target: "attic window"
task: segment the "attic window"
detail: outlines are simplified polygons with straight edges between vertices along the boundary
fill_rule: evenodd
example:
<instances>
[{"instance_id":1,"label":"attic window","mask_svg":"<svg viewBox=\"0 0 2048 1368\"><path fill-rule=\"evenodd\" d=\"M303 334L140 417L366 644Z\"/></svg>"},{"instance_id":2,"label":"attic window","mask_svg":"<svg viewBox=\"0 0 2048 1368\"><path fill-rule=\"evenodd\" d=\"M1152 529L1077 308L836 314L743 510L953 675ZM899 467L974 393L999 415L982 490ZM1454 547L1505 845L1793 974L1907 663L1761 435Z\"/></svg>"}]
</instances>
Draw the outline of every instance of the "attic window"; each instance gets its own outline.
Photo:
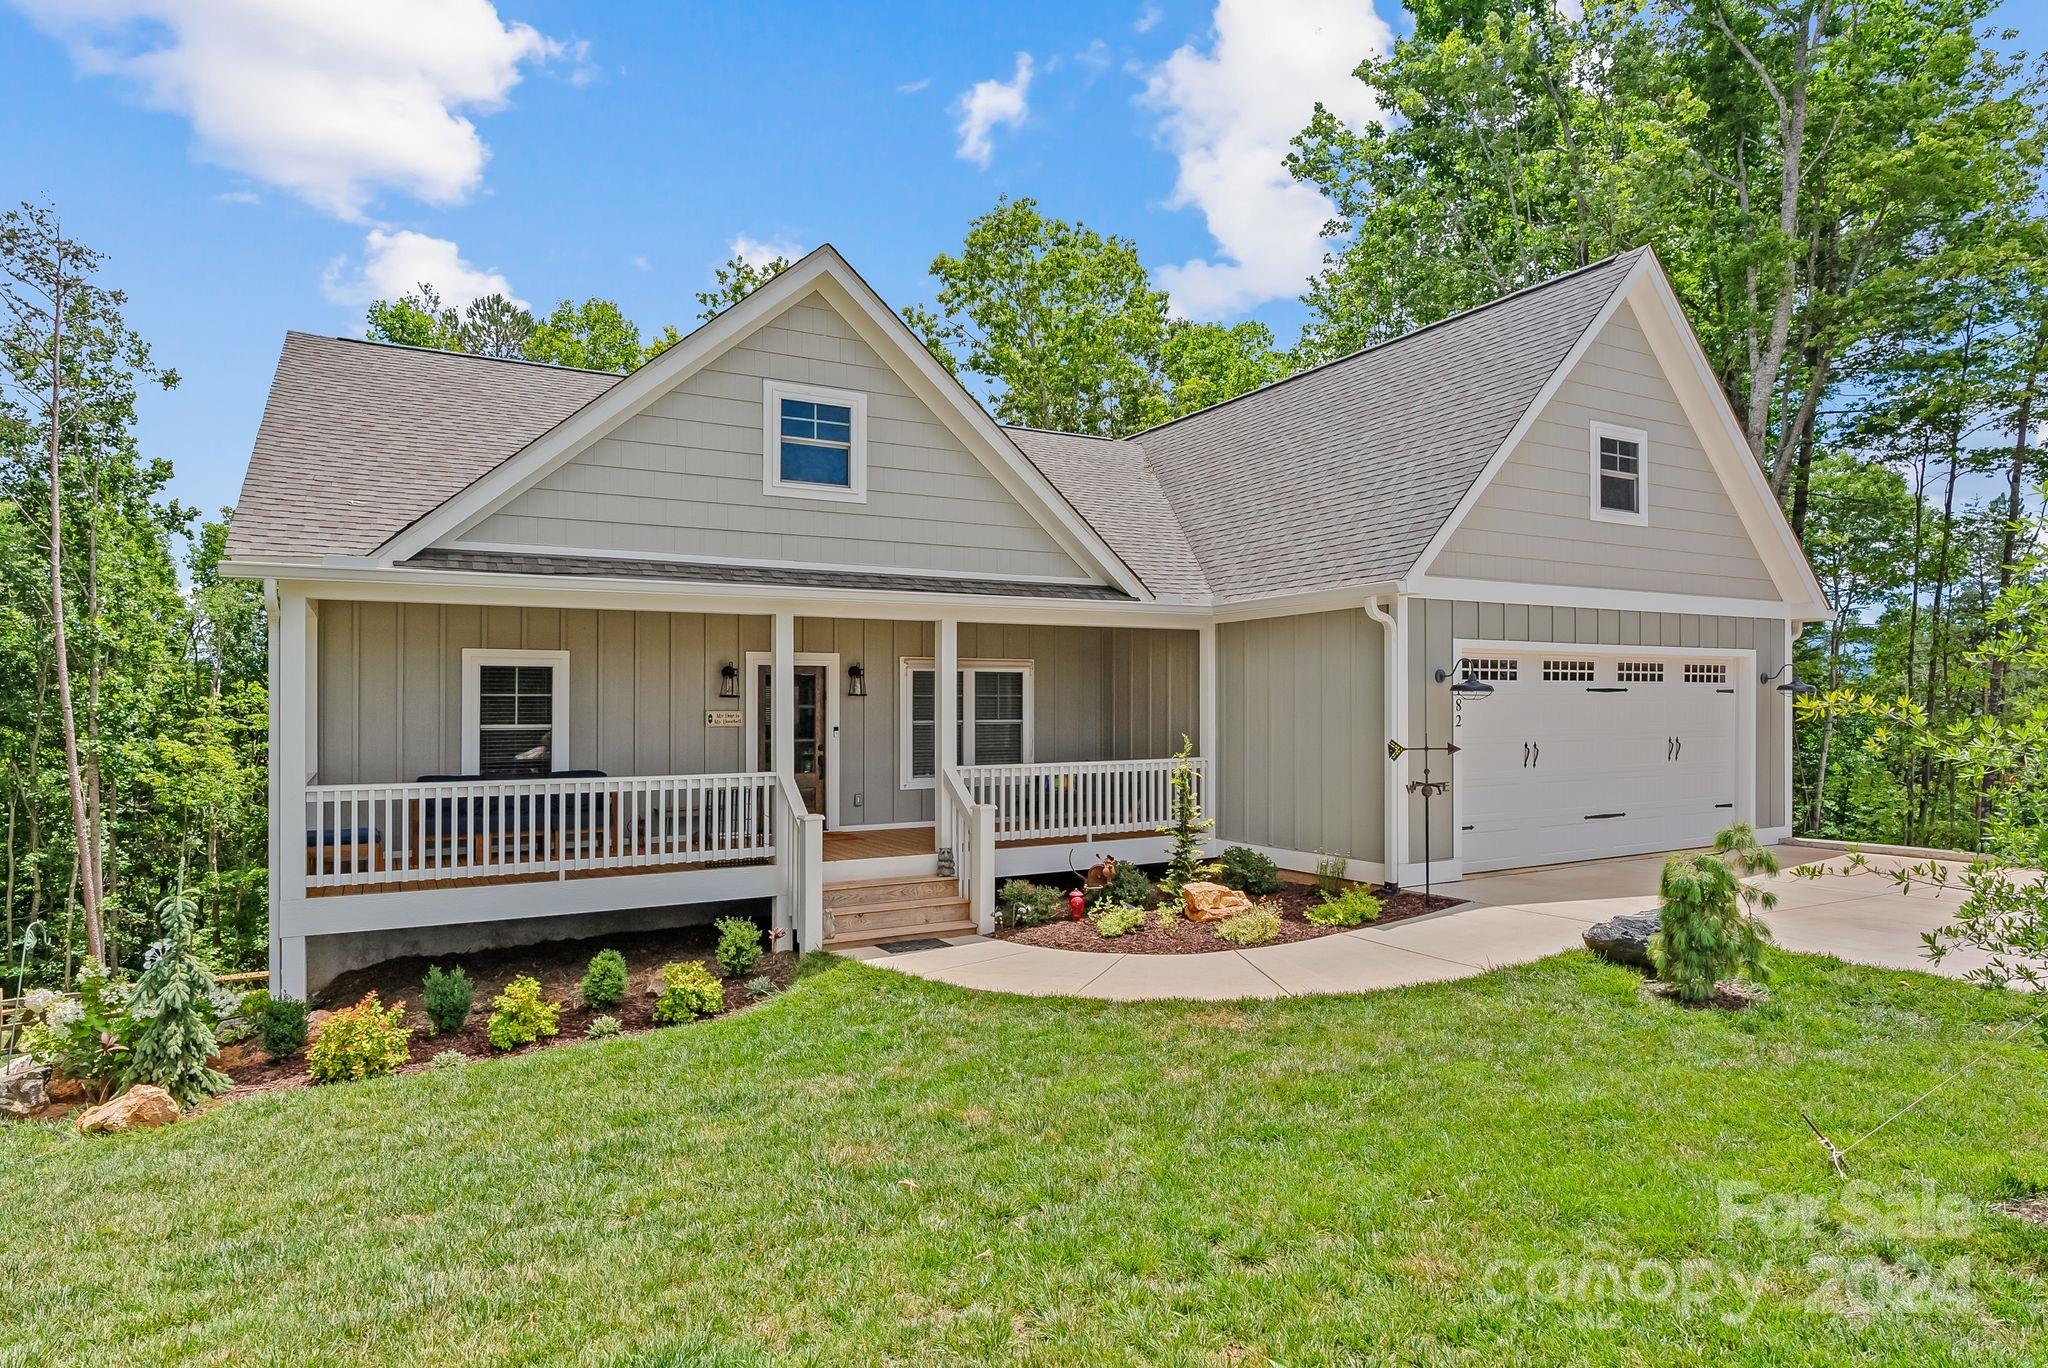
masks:
<instances>
[{"instance_id":1,"label":"attic window","mask_svg":"<svg viewBox=\"0 0 2048 1368\"><path fill-rule=\"evenodd\" d=\"M1647 524L1648 462L1647 433L1595 421L1591 426L1591 516L1596 521Z\"/></svg>"},{"instance_id":2,"label":"attic window","mask_svg":"<svg viewBox=\"0 0 2048 1368\"><path fill-rule=\"evenodd\" d=\"M764 493L773 496L857 502L866 500L865 394L788 384L770 380L764 384Z\"/></svg>"}]
</instances>

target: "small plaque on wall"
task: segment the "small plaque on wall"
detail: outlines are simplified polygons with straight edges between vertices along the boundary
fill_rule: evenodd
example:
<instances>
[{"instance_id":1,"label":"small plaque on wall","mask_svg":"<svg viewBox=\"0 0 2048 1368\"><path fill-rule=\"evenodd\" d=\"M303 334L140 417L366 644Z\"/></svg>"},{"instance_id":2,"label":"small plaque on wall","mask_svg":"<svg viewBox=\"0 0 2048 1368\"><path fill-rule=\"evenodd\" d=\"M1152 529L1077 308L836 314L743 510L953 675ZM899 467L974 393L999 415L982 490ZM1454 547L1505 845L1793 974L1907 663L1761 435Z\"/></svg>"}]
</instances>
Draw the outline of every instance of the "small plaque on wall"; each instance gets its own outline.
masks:
<instances>
[{"instance_id":1,"label":"small plaque on wall","mask_svg":"<svg viewBox=\"0 0 2048 1368\"><path fill-rule=\"evenodd\" d=\"M725 727L737 728L744 725L744 713L740 711L730 711L710 710L705 713L705 726L714 728Z\"/></svg>"}]
</instances>

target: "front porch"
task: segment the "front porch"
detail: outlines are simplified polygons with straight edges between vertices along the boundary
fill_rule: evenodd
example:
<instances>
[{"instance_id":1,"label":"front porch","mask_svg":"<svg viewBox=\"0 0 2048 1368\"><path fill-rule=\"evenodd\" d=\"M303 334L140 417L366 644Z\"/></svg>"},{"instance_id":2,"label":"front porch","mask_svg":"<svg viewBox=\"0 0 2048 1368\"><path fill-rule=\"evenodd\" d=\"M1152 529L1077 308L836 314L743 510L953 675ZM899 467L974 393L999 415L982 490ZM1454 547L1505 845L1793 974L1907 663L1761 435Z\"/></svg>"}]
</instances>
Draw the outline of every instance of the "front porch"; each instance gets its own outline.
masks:
<instances>
[{"instance_id":1,"label":"front porch","mask_svg":"<svg viewBox=\"0 0 2048 1368\"><path fill-rule=\"evenodd\" d=\"M278 774L303 766L306 783L278 796L275 841L275 982L303 993L305 937L765 899L775 928L799 951L834 942L830 890L894 880L919 882L971 929L990 929L998 879L1082 868L1104 854L1150 862L1163 855L1173 760L1183 736L1213 735L1213 641L1208 631L1086 625L529 608L298 600L279 604L280 722L293 659L303 660L303 731L280 727Z\"/></svg>"}]
</instances>

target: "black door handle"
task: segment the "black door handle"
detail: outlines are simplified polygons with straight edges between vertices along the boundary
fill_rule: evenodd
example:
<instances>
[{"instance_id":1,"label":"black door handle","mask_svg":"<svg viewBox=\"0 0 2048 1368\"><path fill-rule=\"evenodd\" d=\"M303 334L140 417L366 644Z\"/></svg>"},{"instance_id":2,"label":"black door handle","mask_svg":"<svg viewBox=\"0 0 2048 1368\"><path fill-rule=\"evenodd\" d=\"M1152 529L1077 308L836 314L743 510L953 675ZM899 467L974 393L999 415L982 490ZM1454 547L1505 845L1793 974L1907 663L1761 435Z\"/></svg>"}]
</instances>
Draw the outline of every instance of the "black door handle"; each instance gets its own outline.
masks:
<instances>
[{"instance_id":1,"label":"black door handle","mask_svg":"<svg viewBox=\"0 0 2048 1368\"><path fill-rule=\"evenodd\" d=\"M1530 761L1530 743L1525 741L1523 751L1522 768L1528 768Z\"/></svg>"},{"instance_id":2,"label":"black door handle","mask_svg":"<svg viewBox=\"0 0 2048 1368\"><path fill-rule=\"evenodd\" d=\"M1533 746L1533 758L1532 765L1540 766L1540 743Z\"/></svg>"}]
</instances>

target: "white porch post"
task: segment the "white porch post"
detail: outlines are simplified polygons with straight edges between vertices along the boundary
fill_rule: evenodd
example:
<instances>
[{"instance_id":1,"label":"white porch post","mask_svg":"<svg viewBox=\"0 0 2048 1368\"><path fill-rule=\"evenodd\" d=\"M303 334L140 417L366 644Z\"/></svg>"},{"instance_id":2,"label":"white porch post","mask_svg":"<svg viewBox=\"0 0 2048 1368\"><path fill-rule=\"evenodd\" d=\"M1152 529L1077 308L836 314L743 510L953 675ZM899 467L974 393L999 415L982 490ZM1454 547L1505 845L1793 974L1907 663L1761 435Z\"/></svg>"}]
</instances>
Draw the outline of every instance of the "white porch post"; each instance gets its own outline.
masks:
<instances>
[{"instance_id":1,"label":"white porch post","mask_svg":"<svg viewBox=\"0 0 2048 1368\"><path fill-rule=\"evenodd\" d=\"M939 772L959 764L958 620L949 617L938 620L936 631L934 683L936 731L935 757Z\"/></svg>"},{"instance_id":2,"label":"white porch post","mask_svg":"<svg viewBox=\"0 0 2048 1368\"><path fill-rule=\"evenodd\" d=\"M794 614L785 610L774 613L772 637L771 698L772 731L771 742L771 766L776 775L794 775Z\"/></svg>"},{"instance_id":3,"label":"white porch post","mask_svg":"<svg viewBox=\"0 0 2048 1368\"><path fill-rule=\"evenodd\" d=\"M1217 824L1210 829L1221 839L1221 808L1219 802L1220 736L1218 683L1217 628L1213 622L1201 624L1198 630L1198 680L1199 730L1197 753L1206 763L1201 799L1203 806L1210 819Z\"/></svg>"},{"instance_id":4,"label":"white porch post","mask_svg":"<svg viewBox=\"0 0 2048 1368\"><path fill-rule=\"evenodd\" d=\"M317 725L317 680L314 665L314 611L302 591L278 590L273 582L267 595L271 612L270 789L270 989L302 1000L306 993L305 942L298 926L306 904L306 788L313 776L316 762L313 739Z\"/></svg>"}]
</instances>

